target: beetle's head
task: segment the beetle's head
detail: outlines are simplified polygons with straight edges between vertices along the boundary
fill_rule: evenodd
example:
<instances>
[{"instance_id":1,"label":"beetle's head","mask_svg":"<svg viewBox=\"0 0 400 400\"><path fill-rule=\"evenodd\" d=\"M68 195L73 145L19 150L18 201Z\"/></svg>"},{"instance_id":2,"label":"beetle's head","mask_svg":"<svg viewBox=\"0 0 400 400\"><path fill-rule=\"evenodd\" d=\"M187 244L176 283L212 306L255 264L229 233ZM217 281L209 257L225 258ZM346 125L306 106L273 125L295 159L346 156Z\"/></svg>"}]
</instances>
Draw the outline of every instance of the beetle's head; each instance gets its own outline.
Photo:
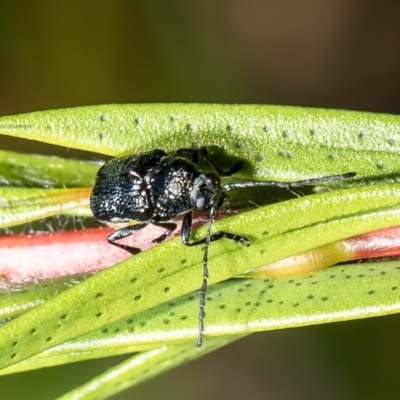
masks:
<instances>
[{"instance_id":1,"label":"beetle's head","mask_svg":"<svg viewBox=\"0 0 400 400\"><path fill-rule=\"evenodd\" d=\"M208 212L215 203L215 198L219 192L221 187L221 182L219 176L213 173L200 173L194 178L193 188L191 192L190 197L191 204L194 209L202 213Z\"/></svg>"}]
</instances>

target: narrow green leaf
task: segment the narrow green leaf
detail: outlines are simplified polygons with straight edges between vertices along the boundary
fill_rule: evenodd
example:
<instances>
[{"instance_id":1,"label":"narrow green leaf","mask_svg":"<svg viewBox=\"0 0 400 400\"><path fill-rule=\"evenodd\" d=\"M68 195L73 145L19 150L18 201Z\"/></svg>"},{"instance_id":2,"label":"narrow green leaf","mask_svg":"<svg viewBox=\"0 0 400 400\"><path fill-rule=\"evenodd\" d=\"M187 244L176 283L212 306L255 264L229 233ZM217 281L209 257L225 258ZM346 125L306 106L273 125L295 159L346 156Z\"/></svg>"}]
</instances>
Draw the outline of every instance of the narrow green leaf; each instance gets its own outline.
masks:
<instances>
[{"instance_id":1,"label":"narrow green leaf","mask_svg":"<svg viewBox=\"0 0 400 400\"><path fill-rule=\"evenodd\" d=\"M91 189L87 188L55 189L0 187L0 228L13 226L68 211L72 209L81 207L88 206Z\"/></svg>"},{"instance_id":2,"label":"narrow green leaf","mask_svg":"<svg viewBox=\"0 0 400 400\"><path fill-rule=\"evenodd\" d=\"M114 104L35 112L21 115L0 117L0 134L9 135L116 156L128 152L135 153L161 147L168 151L183 147L211 146L211 153L224 165L232 165L232 159L241 159L248 162L238 176L280 180L294 180L353 171L357 172L359 178L368 177L382 178L400 174L398 155L400 151L400 116L349 111L262 105L175 104L132 104L118 105Z\"/></svg>"},{"instance_id":3,"label":"narrow green leaf","mask_svg":"<svg viewBox=\"0 0 400 400\"><path fill-rule=\"evenodd\" d=\"M211 339L200 349L190 344L184 344L173 346L166 346L136 355L124 361L63 396L59 397L59 400L74 400L105 399L126 389L152 377L198 357L206 354L236 340L242 336L231 336L229 337L215 338Z\"/></svg>"},{"instance_id":4,"label":"narrow green leaf","mask_svg":"<svg viewBox=\"0 0 400 400\"><path fill-rule=\"evenodd\" d=\"M5 367L75 337L188 293L199 289L202 253L201 247L184 247L177 238L131 258L90 278L16 318L0 328L0 366ZM324 244L367 231L400 224L400 185L394 184L343 190L300 198L251 211L216 223L215 228L248 236L253 244L247 249L238 244L222 240L212 243L209 261L211 283L225 280L248 269L255 268L271 262ZM192 329L185 332L179 339L194 339L197 329L195 324ZM206 335L220 335L222 332L211 332L206 328ZM231 321L232 326L228 333L234 333L236 325ZM204 234L204 229L196 232L195 237ZM240 329L236 333L243 333Z\"/></svg>"},{"instance_id":5,"label":"narrow green leaf","mask_svg":"<svg viewBox=\"0 0 400 400\"><path fill-rule=\"evenodd\" d=\"M86 187L93 186L96 174L99 167L99 163L85 161L66 159L58 157L37 155L26 154L0 150L0 185L51 188Z\"/></svg>"},{"instance_id":6,"label":"narrow green leaf","mask_svg":"<svg viewBox=\"0 0 400 400\"><path fill-rule=\"evenodd\" d=\"M244 334L266 330L278 329L391 314L400 311L400 261L393 261L370 264L357 264L334 267L328 270L301 276L282 278L235 280L221 282L211 287L208 294L206 326L209 333L221 336L240 332ZM57 346L24 361L2 370L0 374L6 374L90 359L154 349L164 345L173 345L183 341L187 342L188 333L193 332L197 322L198 300L197 293L192 293L108 325L100 329ZM191 350L196 348L194 340L189 339L188 345ZM203 343L207 345L213 338L208 336Z\"/></svg>"}]
</instances>

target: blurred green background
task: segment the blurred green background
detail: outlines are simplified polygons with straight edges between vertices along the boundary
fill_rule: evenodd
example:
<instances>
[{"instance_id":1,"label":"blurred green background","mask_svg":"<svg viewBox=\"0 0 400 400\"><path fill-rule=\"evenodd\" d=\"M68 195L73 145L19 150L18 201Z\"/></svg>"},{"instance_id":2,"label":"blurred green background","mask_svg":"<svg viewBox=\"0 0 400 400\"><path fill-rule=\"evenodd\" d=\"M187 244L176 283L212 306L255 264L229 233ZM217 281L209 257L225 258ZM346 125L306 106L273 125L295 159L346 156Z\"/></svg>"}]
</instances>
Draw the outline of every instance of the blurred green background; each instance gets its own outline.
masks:
<instances>
[{"instance_id":1,"label":"blurred green background","mask_svg":"<svg viewBox=\"0 0 400 400\"><path fill-rule=\"evenodd\" d=\"M0 1L0 115L63 107L107 103L144 102L190 102L265 103L338 108L400 114L400 2L367 2L360 0L311 0L304 2L293 0L249 0L95 1ZM400 316L396 316L257 334L114 397L120 399L240 399L394 399L400 397L398 371L400 364ZM53 399L123 358L119 357L0 377L1 400ZM0 147L32 152L55 153L54 147L0 137ZM62 148L61 154L71 156L79 154Z\"/></svg>"}]
</instances>

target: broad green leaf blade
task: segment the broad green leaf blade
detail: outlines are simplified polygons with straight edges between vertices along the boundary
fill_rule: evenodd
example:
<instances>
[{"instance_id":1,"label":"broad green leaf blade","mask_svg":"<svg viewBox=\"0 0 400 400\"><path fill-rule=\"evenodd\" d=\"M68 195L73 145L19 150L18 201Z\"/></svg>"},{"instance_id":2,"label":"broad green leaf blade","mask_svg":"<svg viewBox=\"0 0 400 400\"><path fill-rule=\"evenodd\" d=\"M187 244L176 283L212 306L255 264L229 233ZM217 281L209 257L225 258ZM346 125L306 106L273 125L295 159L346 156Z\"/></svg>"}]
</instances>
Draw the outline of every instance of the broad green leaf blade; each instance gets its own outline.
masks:
<instances>
[{"instance_id":1,"label":"broad green leaf blade","mask_svg":"<svg viewBox=\"0 0 400 400\"><path fill-rule=\"evenodd\" d=\"M16 318L0 328L0 366L5 367L38 353L46 349L83 334L198 289L201 281L200 277L202 253L201 246L189 247L183 246L177 238L127 260L90 278ZM214 229L234 232L249 237L252 243L249 249L225 240L213 242L209 260L210 274L209 284L225 280L240 273L306 250L364 232L400 224L400 184L343 190L300 198L251 211L216 223ZM196 335L197 329L195 324L192 329L184 333L178 340L193 339ZM206 335L220 335L220 332L211 332L206 328ZM196 238L205 233L203 229L194 234ZM152 336L151 340L159 341L163 338ZM236 321L229 321L234 327Z\"/></svg>"},{"instance_id":2,"label":"broad green leaf blade","mask_svg":"<svg viewBox=\"0 0 400 400\"><path fill-rule=\"evenodd\" d=\"M85 187L93 186L95 177L100 163L66 159L58 157L47 156L26 154L0 150L0 185L50 188Z\"/></svg>"},{"instance_id":3,"label":"broad green leaf blade","mask_svg":"<svg viewBox=\"0 0 400 400\"><path fill-rule=\"evenodd\" d=\"M105 399L128 388L184 363L213 351L240 338L242 336L229 336L231 337L215 338L211 339L200 349L193 346L193 344L184 344L173 346L166 346L136 355L124 361L63 396L59 397L59 400L74 400Z\"/></svg>"},{"instance_id":4,"label":"broad green leaf blade","mask_svg":"<svg viewBox=\"0 0 400 400\"><path fill-rule=\"evenodd\" d=\"M400 150L400 116L349 111L261 105L163 104L133 104L117 105L113 104L44 111L0 118L0 134L8 135L97 152L114 156L129 152L134 153L161 147L168 151L183 147L211 146L211 151L220 161L222 165L232 166L232 159L240 159L248 162L238 176L257 177L262 179L295 180L354 171L359 178L374 177L386 178L391 175L400 176L398 157Z\"/></svg>"},{"instance_id":5,"label":"broad green leaf blade","mask_svg":"<svg viewBox=\"0 0 400 400\"><path fill-rule=\"evenodd\" d=\"M89 200L91 189L87 188L55 189L0 187L0 228L13 226L68 211L72 209L89 205Z\"/></svg>"}]
</instances>

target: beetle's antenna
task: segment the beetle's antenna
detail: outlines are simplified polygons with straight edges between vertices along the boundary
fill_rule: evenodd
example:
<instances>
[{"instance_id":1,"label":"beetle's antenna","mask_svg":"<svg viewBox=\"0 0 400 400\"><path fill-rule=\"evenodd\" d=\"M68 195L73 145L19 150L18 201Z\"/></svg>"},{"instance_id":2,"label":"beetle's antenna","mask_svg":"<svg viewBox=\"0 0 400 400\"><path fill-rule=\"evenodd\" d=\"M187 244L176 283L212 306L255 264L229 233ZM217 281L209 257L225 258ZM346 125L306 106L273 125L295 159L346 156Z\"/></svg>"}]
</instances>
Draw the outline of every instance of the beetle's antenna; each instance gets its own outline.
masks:
<instances>
[{"instance_id":1,"label":"beetle's antenna","mask_svg":"<svg viewBox=\"0 0 400 400\"><path fill-rule=\"evenodd\" d=\"M316 178L303 180L291 182L267 181L247 181L224 184L221 189L225 192L229 191L233 189L255 187L277 187L287 189L299 187L316 184L324 182L332 182L355 177L357 173L352 172L348 173L326 176Z\"/></svg>"},{"instance_id":2,"label":"beetle's antenna","mask_svg":"<svg viewBox=\"0 0 400 400\"><path fill-rule=\"evenodd\" d=\"M207 233L204 244L203 263L203 268L202 285L200 290L199 307L199 328L197 342L197 346L201 347L203 340L204 321L205 315L205 310L206 296L208 280L208 250L211 239L211 234L212 224L214 220L216 209L215 205L213 205L210 210L209 215L207 227Z\"/></svg>"}]
</instances>

